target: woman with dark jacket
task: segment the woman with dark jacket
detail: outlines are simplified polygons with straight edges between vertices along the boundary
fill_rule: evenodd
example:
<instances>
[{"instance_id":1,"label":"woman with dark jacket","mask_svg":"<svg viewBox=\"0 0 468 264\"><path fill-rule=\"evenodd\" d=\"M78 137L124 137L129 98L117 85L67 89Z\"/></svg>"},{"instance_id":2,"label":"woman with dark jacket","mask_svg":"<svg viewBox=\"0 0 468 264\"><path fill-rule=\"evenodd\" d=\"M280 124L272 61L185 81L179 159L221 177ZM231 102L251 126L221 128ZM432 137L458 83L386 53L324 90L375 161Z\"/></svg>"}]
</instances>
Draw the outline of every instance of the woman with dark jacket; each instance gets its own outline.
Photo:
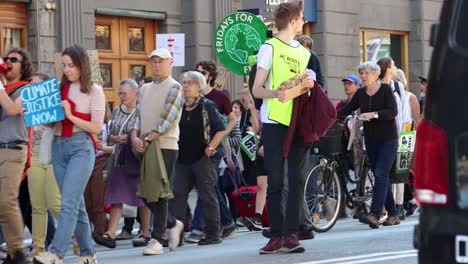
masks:
<instances>
[{"instance_id":1,"label":"woman with dark jacket","mask_svg":"<svg viewBox=\"0 0 468 264\"><path fill-rule=\"evenodd\" d=\"M203 194L201 197L203 214L206 224L206 237L198 242L198 245L205 245L221 243L220 236L220 219L219 206L215 189L217 181L216 162L215 156L217 152L217 148L225 135L225 126L215 104L204 97L204 91L206 87L206 79L201 73L193 71L182 73L181 82L183 87L185 102L180 122L179 152L173 184L174 199L171 200L170 204L176 218L183 220L186 214L188 195L195 185L198 192Z\"/></svg>"},{"instance_id":2,"label":"woman with dark jacket","mask_svg":"<svg viewBox=\"0 0 468 264\"><path fill-rule=\"evenodd\" d=\"M355 94L350 102L343 108L338 111L338 116L343 118L360 108L361 113L360 118L366 120L364 123L364 131L365 143L367 152L375 179L375 183L371 208L371 212L363 219L371 228L379 228L379 220L384 206L387 211L389 216L383 225L386 226L397 225L400 223L394 201L390 181L390 171L393 163L396 157L397 149L397 140L398 136L395 118L397 114L397 106L393 95L392 88L388 85L377 81L380 73L380 67L376 64L372 62L365 62L357 68L364 87L359 89Z\"/></svg>"}]
</instances>

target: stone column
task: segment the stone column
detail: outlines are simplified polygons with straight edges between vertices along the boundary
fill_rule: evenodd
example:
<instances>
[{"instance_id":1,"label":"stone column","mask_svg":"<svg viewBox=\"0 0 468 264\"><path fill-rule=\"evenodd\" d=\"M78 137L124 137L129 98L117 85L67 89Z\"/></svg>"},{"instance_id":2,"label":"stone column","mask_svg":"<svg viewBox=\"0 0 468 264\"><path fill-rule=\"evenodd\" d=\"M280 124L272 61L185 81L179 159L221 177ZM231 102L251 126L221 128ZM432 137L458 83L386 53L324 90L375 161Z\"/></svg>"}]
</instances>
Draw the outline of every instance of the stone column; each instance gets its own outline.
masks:
<instances>
[{"instance_id":1,"label":"stone column","mask_svg":"<svg viewBox=\"0 0 468 264\"><path fill-rule=\"evenodd\" d=\"M95 22L94 9L94 1L90 0L57 0L57 10L59 29L59 49L62 50L67 47L76 44L82 45L88 49L95 49L95 39L94 28Z\"/></svg>"},{"instance_id":2,"label":"stone column","mask_svg":"<svg viewBox=\"0 0 468 264\"><path fill-rule=\"evenodd\" d=\"M431 25L435 23L438 23L441 9L442 8L443 0L411 0L411 31L409 37L409 68L411 69L410 74L410 84L411 90L415 95L419 96L419 81L418 76L422 76L427 77L429 73L430 62L431 60L433 48L429 45Z\"/></svg>"},{"instance_id":3,"label":"stone column","mask_svg":"<svg viewBox=\"0 0 468 264\"><path fill-rule=\"evenodd\" d=\"M40 71L51 75L55 75L54 60L54 54L57 50L57 34L56 11L49 11L45 10L45 6L42 5L42 1L33 0L31 4L28 7L27 13L28 19L28 25L27 29L28 35L27 39L28 41L28 50L31 54L35 71Z\"/></svg>"},{"instance_id":4,"label":"stone column","mask_svg":"<svg viewBox=\"0 0 468 264\"><path fill-rule=\"evenodd\" d=\"M325 85L328 92L329 98L336 102L345 97L341 83L341 79L348 74L355 74L355 69L360 60L359 39L359 34L360 30L359 23L359 16L360 0L318 0L317 7L318 22L312 25L312 37L314 40L314 46L313 50L318 54L320 61L322 70L325 80Z\"/></svg>"}]
</instances>

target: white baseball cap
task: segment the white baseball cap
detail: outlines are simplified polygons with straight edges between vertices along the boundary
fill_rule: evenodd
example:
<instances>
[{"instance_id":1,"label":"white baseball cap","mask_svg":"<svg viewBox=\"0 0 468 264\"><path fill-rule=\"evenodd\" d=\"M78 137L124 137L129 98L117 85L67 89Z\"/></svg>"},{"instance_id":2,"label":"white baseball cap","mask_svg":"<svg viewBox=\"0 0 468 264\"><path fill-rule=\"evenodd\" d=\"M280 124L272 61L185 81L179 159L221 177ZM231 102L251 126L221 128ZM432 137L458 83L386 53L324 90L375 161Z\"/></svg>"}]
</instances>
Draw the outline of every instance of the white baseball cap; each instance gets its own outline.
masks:
<instances>
[{"instance_id":1,"label":"white baseball cap","mask_svg":"<svg viewBox=\"0 0 468 264\"><path fill-rule=\"evenodd\" d=\"M163 59L167 59L171 58L172 60L172 56L168 49L163 48L159 48L151 52L151 55L150 53L149 58L151 58L155 56L159 57Z\"/></svg>"}]
</instances>

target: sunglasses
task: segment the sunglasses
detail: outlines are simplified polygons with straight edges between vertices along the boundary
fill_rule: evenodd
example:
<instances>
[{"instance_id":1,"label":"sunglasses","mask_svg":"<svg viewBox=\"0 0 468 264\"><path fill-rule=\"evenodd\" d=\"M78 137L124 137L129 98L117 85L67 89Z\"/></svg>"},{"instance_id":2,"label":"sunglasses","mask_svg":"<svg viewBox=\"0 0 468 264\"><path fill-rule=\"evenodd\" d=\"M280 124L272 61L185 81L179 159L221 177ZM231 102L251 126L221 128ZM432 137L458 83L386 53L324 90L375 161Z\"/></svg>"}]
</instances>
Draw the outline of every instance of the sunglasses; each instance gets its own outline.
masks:
<instances>
[{"instance_id":1,"label":"sunglasses","mask_svg":"<svg viewBox=\"0 0 468 264\"><path fill-rule=\"evenodd\" d=\"M11 61L9 62L14 63L21 62L19 63L23 62L18 59L19 58L14 57L5 57L3 58L4 62Z\"/></svg>"}]
</instances>

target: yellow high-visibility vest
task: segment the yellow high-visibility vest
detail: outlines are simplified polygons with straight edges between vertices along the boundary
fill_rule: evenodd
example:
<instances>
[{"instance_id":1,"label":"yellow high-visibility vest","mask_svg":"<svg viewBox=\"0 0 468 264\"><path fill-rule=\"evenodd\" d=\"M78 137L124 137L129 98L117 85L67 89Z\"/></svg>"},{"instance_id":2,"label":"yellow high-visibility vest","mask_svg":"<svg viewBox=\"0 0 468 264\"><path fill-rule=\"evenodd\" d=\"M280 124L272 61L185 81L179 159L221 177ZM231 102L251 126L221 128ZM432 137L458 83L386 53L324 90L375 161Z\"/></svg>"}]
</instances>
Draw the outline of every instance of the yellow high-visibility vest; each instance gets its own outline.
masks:
<instances>
[{"instance_id":1,"label":"yellow high-visibility vest","mask_svg":"<svg viewBox=\"0 0 468 264\"><path fill-rule=\"evenodd\" d=\"M310 57L310 52L301 45L294 47L276 38L273 38L265 42L273 47L272 74L272 90L276 90L281 83L305 71ZM289 100L283 103L276 98L269 98L267 102L268 106L268 118L271 120L287 126L289 126L291 119L293 107L293 100Z\"/></svg>"}]
</instances>

